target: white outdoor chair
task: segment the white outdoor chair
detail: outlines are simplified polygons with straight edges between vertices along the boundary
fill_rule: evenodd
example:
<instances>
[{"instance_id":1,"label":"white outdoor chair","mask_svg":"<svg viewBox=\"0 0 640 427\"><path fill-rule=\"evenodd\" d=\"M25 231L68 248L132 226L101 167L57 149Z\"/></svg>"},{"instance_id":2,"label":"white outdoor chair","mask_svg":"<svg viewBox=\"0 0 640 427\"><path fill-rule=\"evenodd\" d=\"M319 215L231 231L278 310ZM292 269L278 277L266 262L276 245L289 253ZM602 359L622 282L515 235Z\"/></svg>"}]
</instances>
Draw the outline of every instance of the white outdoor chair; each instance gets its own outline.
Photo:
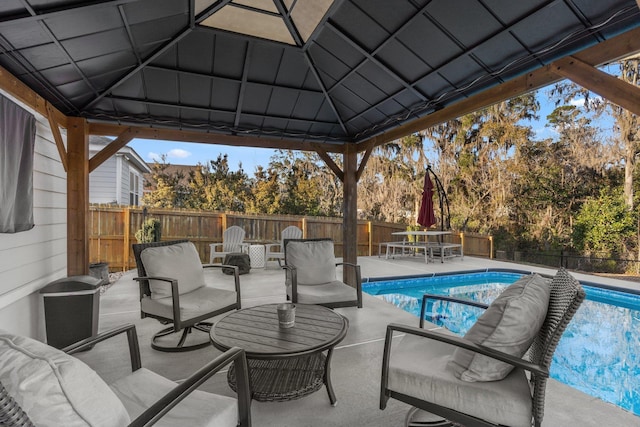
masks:
<instances>
[{"instance_id":1,"label":"white outdoor chair","mask_svg":"<svg viewBox=\"0 0 640 427\"><path fill-rule=\"evenodd\" d=\"M281 261L284 260L284 239L302 239L303 233L301 229L295 226L287 226L281 233L281 238L280 242L276 243L266 244L266 256L265 261L267 262L271 259L277 259L279 266L282 266Z\"/></svg>"},{"instance_id":2,"label":"white outdoor chair","mask_svg":"<svg viewBox=\"0 0 640 427\"><path fill-rule=\"evenodd\" d=\"M225 256L230 253L235 253L242 252L244 246L243 242L245 237L245 232L243 228L233 225L235 226L228 227L223 233L223 243L218 243L210 244L210 257L209 264L213 264L214 259L220 258L222 263L224 262ZM220 248L220 252L216 250Z\"/></svg>"}]
</instances>

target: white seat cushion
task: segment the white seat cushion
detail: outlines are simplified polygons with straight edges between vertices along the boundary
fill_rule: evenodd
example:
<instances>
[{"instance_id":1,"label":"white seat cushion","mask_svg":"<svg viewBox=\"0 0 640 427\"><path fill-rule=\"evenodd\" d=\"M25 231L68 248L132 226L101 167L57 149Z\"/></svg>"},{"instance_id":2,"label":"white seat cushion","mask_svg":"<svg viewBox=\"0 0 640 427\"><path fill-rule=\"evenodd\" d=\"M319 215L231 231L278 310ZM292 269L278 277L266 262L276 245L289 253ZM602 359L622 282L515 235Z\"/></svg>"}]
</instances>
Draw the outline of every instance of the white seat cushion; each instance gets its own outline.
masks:
<instances>
[{"instance_id":1,"label":"white seat cushion","mask_svg":"<svg viewBox=\"0 0 640 427\"><path fill-rule=\"evenodd\" d=\"M233 304L237 303L237 296L236 292L207 286L203 286L191 292L180 295L180 313L182 322ZM143 312L170 319L173 319L173 307L172 296L159 299L154 299L147 297L143 297L141 301L141 308Z\"/></svg>"},{"instance_id":2,"label":"white seat cushion","mask_svg":"<svg viewBox=\"0 0 640 427\"><path fill-rule=\"evenodd\" d=\"M298 303L309 304L320 304L347 301L353 301L357 300L357 294L356 289L343 283L343 282L335 280L329 283L314 285L302 286L298 285L297 289L298 297ZM287 286L287 294L291 299L291 286Z\"/></svg>"},{"instance_id":3,"label":"white seat cushion","mask_svg":"<svg viewBox=\"0 0 640 427\"><path fill-rule=\"evenodd\" d=\"M457 378L448 363L455 347L437 341L411 335L402 337L396 348L392 348L389 368L388 389L440 405L496 423L517 427L530 427L532 416L532 402L528 381L523 370L515 369L504 380L488 382L466 382ZM451 333L442 328L441 333Z\"/></svg>"},{"instance_id":4,"label":"white seat cushion","mask_svg":"<svg viewBox=\"0 0 640 427\"><path fill-rule=\"evenodd\" d=\"M511 285L498 296L478 319L465 336L469 341L486 346L517 357L522 357L529 348L539 331L545 319L549 303L550 291L550 281L536 274L523 277ZM493 381L503 379L513 369L512 365L463 349L456 349L450 364L458 378L467 381Z\"/></svg>"},{"instance_id":5,"label":"white seat cushion","mask_svg":"<svg viewBox=\"0 0 640 427\"><path fill-rule=\"evenodd\" d=\"M9 393L26 413L34 424L40 427L73 427L80 426L121 427L127 425L130 420L125 408L108 386L94 371L81 361L61 351L36 340L0 331L0 380Z\"/></svg>"},{"instance_id":6,"label":"white seat cushion","mask_svg":"<svg viewBox=\"0 0 640 427\"><path fill-rule=\"evenodd\" d=\"M219 427L236 426L238 421L238 409L236 399L196 390L160 419L154 426L174 427L179 426L200 427L204 426ZM176 383L149 370L142 368L112 384L111 388L123 403L131 418L134 419L144 412L150 406L175 387Z\"/></svg>"},{"instance_id":7,"label":"white seat cushion","mask_svg":"<svg viewBox=\"0 0 640 427\"><path fill-rule=\"evenodd\" d=\"M177 244L165 246L149 247L143 250L140 256L148 277L164 277L178 280L179 294L187 293L205 285L203 269L197 250L192 242L186 242ZM159 299L171 296L171 283L157 280L150 280L149 283L152 299Z\"/></svg>"}]
</instances>

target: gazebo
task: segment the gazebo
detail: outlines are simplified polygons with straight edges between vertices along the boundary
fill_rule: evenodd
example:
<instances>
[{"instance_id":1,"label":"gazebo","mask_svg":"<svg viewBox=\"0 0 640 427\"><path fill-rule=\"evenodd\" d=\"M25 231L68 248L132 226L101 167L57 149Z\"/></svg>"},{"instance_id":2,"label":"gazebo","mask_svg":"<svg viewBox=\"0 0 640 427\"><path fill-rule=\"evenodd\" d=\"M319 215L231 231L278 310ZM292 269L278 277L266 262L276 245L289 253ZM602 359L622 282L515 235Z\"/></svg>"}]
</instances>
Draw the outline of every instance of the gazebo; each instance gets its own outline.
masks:
<instances>
[{"instance_id":1,"label":"gazebo","mask_svg":"<svg viewBox=\"0 0 640 427\"><path fill-rule=\"evenodd\" d=\"M134 138L315 151L344 183L344 259L355 262L357 183L371 153L376 146L566 78L640 115L640 89L602 72L596 67L640 51L640 13L638 0L530 0L526 1L468 0L6 0L0 3L0 88L48 118L67 177L67 274L86 274L88 266L88 177L90 172ZM90 159L88 154L88 135L108 135L116 139Z\"/></svg>"}]
</instances>

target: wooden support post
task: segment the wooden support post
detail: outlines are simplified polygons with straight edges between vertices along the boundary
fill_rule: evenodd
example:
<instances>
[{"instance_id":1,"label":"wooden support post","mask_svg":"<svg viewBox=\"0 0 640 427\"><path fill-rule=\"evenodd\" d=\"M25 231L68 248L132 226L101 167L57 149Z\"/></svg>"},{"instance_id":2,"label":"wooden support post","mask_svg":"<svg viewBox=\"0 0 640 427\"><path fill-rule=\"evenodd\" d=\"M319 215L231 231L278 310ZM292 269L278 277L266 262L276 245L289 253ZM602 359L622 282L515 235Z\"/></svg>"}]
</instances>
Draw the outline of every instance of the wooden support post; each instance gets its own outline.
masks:
<instances>
[{"instance_id":1,"label":"wooden support post","mask_svg":"<svg viewBox=\"0 0 640 427\"><path fill-rule=\"evenodd\" d=\"M357 152L346 152L343 156L344 188L343 186L344 198L343 221L343 261L355 264L357 264L357 169ZM343 281L350 285L355 286L355 275L351 269L344 269Z\"/></svg>"},{"instance_id":2,"label":"wooden support post","mask_svg":"<svg viewBox=\"0 0 640 427\"><path fill-rule=\"evenodd\" d=\"M88 168L89 150L88 126L85 119L73 117L68 120L67 151L68 170L67 177L67 272L69 276L76 275L87 275L89 270L88 227L89 172Z\"/></svg>"},{"instance_id":3,"label":"wooden support post","mask_svg":"<svg viewBox=\"0 0 640 427\"><path fill-rule=\"evenodd\" d=\"M307 229L307 219L308 218L304 217L302 219L302 225L303 237L304 239L308 238Z\"/></svg>"}]
</instances>

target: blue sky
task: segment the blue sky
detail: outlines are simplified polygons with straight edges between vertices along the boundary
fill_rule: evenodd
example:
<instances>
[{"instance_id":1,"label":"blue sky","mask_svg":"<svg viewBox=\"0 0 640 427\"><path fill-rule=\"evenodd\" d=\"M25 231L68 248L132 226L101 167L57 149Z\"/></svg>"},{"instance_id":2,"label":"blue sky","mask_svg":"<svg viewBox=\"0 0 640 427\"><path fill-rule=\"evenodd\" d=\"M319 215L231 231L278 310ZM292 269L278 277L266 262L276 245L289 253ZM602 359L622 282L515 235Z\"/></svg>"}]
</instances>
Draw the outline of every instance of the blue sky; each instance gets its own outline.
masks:
<instances>
[{"instance_id":1,"label":"blue sky","mask_svg":"<svg viewBox=\"0 0 640 427\"><path fill-rule=\"evenodd\" d=\"M236 147L221 145L204 144L137 139L128 144L147 162L160 161L160 156L164 154L168 157L166 161L171 164L195 165L199 163L204 164L210 160L214 160L221 154L228 154L229 165L232 170L237 170L240 163L245 172L251 176L258 165L267 166L270 158L276 151L269 149L242 147Z\"/></svg>"},{"instance_id":2,"label":"blue sky","mask_svg":"<svg viewBox=\"0 0 640 427\"><path fill-rule=\"evenodd\" d=\"M242 147L236 147L220 145L175 142L152 140L136 139L128 144L147 162L152 162L160 159L160 155L165 154L167 157L166 161L171 164L195 165L199 163L204 164L211 160L215 160L219 154L228 154L229 165L232 170L237 170L241 162L244 171L251 177L258 165L267 166L271 157L276 151L269 149ZM547 92L551 87L540 89L538 98L541 104L541 109L539 113L540 120L532 123L527 123L532 127L537 139L553 138L556 134L553 128L546 126L546 118L554 109L553 103L548 101ZM602 128L611 127L604 118L599 124ZM572 104L580 106L584 100L575 100Z\"/></svg>"}]
</instances>

